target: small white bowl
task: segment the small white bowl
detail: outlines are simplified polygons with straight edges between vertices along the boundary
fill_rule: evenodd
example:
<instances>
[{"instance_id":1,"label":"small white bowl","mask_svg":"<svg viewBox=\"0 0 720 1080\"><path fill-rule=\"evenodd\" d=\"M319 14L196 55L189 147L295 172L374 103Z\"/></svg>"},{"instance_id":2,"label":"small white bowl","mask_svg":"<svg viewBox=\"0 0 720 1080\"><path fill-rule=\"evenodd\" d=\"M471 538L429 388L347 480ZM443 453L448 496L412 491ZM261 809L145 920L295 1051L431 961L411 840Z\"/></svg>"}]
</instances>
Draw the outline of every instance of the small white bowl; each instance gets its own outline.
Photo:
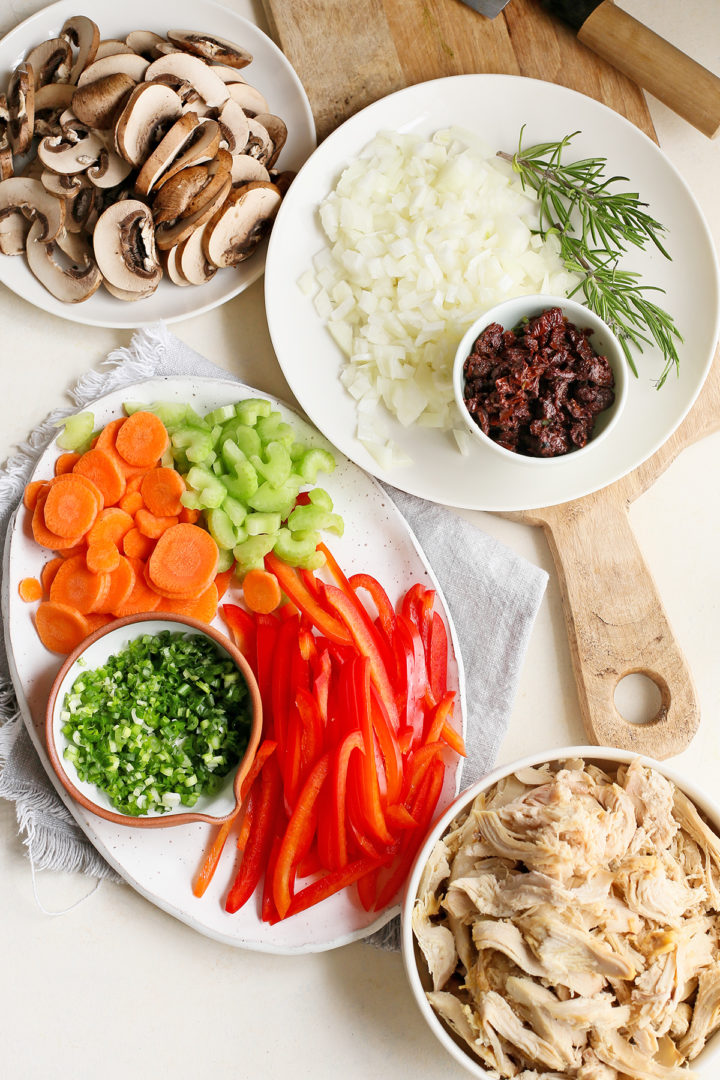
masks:
<instances>
[{"instance_id":1,"label":"small white bowl","mask_svg":"<svg viewBox=\"0 0 720 1080\"><path fill-rule=\"evenodd\" d=\"M627 362L618 339L605 322L586 306L568 298L542 294L535 294L515 297L502 302L489 309L468 328L457 349L453 371L453 386L455 399L464 423L475 438L507 461L541 467L555 467L570 459L577 461L579 456L594 453L615 427L626 402L628 391ZM552 457L535 457L506 449L485 434L473 419L464 402L464 365L482 331L492 323L499 323L506 330L515 328L524 317L534 317L551 308L559 307L566 318L580 329L591 331L590 343L597 354L606 356L613 371L615 382L615 399L612 405L597 416L591 437L585 447Z\"/></svg>"},{"instance_id":2,"label":"small white bowl","mask_svg":"<svg viewBox=\"0 0 720 1080\"><path fill-rule=\"evenodd\" d=\"M460 794L433 826L417 855L406 883L402 904L401 946L404 966L413 996L429 1028L452 1057L478 1080L491 1080L491 1076L462 1040L440 1019L427 1000L426 990L431 988L431 981L425 960L415 940L412 928L412 911L424 868L436 842L447 830L454 818L471 805L477 796L519 769L577 758L605 767L628 763L638 757L682 790L704 816L714 831L720 834L720 806L688 778L667 767L665 763L620 749L594 746L572 746L533 755L498 768ZM715 1033L692 1064L694 1069L698 1066L698 1077L710 1078L717 1075L716 1065L720 1056L720 1033Z\"/></svg>"}]
</instances>

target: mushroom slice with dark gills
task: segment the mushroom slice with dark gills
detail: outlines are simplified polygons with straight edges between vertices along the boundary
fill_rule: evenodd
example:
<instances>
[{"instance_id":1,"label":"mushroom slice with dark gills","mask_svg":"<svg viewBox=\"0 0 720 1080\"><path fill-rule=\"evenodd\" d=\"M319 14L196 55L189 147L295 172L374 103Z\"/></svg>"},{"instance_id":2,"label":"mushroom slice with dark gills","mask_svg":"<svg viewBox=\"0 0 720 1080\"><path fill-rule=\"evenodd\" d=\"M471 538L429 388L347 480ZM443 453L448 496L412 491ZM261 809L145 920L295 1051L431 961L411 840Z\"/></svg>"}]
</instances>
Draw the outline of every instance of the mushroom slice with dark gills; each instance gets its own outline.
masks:
<instances>
[{"instance_id":1,"label":"mushroom slice with dark gills","mask_svg":"<svg viewBox=\"0 0 720 1080\"><path fill-rule=\"evenodd\" d=\"M165 223L171 223L181 218L189 216L206 205L229 180L232 160L227 151L222 151L209 163L189 167L180 171L158 190L152 205L153 215L156 227Z\"/></svg>"},{"instance_id":2,"label":"mushroom slice with dark gills","mask_svg":"<svg viewBox=\"0 0 720 1080\"><path fill-rule=\"evenodd\" d=\"M166 170L170 168L174 161L194 144L201 123L195 113L189 112L182 115L172 126L144 163L137 176L135 186L137 192L142 195L148 195Z\"/></svg>"},{"instance_id":3,"label":"mushroom slice with dark gills","mask_svg":"<svg viewBox=\"0 0 720 1080\"><path fill-rule=\"evenodd\" d=\"M152 217L149 208L139 200L127 199L110 206L101 214L96 223L93 235L93 244L96 262L106 282L121 292L146 295L155 290L162 276L162 271L157 255Z\"/></svg>"},{"instance_id":4,"label":"mushroom slice with dark gills","mask_svg":"<svg viewBox=\"0 0 720 1080\"><path fill-rule=\"evenodd\" d=\"M71 104L75 90L74 86L64 83L50 83L38 89L34 96L34 136L43 137L60 133L61 126L60 117Z\"/></svg>"},{"instance_id":5,"label":"mushroom slice with dark gills","mask_svg":"<svg viewBox=\"0 0 720 1080\"><path fill-rule=\"evenodd\" d=\"M66 20L60 32L60 37L68 41L71 47L77 49L77 55L74 60L69 76L68 82L75 85L83 70L93 62L100 42L100 34L98 26L87 16L75 16Z\"/></svg>"},{"instance_id":6,"label":"mushroom slice with dark gills","mask_svg":"<svg viewBox=\"0 0 720 1080\"><path fill-rule=\"evenodd\" d=\"M219 152L221 137L221 131L217 122L213 119L201 118L193 129L170 164L155 181L154 186L156 190L160 188L180 171L189 166L203 164L214 159Z\"/></svg>"},{"instance_id":7,"label":"mushroom slice with dark gills","mask_svg":"<svg viewBox=\"0 0 720 1080\"><path fill-rule=\"evenodd\" d=\"M199 285L206 283L212 279L216 273L218 268L207 260L204 250L203 240L205 231L207 227L207 223L197 228L184 240L173 249L176 253L175 266L178 273L190 284Z\"/></svg>"},{"instance_id":8,"label":"mushroom slice with dark gills","mask_svg":"<svg viewBox=\"0 0 720 1080\"><path fill-rule=\"evenodd\" d=\"M34 124L34 100L35 96L33 68L25 63L18 66L11 75L7 89L8 133L8 137L13 153L22 154L27 150L32 139Z\"/></svg>"},{"instance_id":9,"label":"mushroom slice with dark gills","mask_svg":"<svg viewBox=\"0 0 720 1080\"><path fill-rule=\"evenodd\" d=\"M183 50L210 62L224 64L233 68L242 68L251 63L253 58L251 53L232 42L216 36L194 31L178 30L167 31L167 37L169 41Z\"/></svg>"},{"instance_id":10,"label":"mushroom slice with dark gills","mask_svg":"<svg viewBox=\"0 0 720 1080\"><path fill-rule=\"evenodd\" d=\"M249 123L248 118L240 106L230 98L220 109L217 114L217 121L220 127L222 140L229 152L234 155L242 153L247 143L249 135Z\"/></svg>"},{"instance_id":11,"label":"mushroom slice with dark gills","mask_svg":"<svg viewBox=\"0 0 720 1080\"><path fill-rule=\"evenodd\" d=\"M10 178L14 175L13 155L9 137L9 115L6 98L4 94L0 94L0 181Z\"/></svg>"},{"instance_id":12,"label":"mushroom slice with dark gills","mask_svg":"<svg viewBox=\"0 0 720 1080\"><path fill-rule=\"evenodd\" d=\"M287 138L287 126L281 118L273 114L267 113L257 113L250 123L263 126L273 145L268 159L261 161L268 169L272 168L278 158Z\"/></svg>"},{"instance_id":13,"label":"mushroom slice with dark gills","mask_svg":"<svg viewBox=\"0 0 720 1080\"><path fill-rule=\"evenodd\" d=\"M157 58L157 46L165 43L165 39L161 36L151 31L132 31L126 36L125 41L132 51L150 61Z\"/></svg>"},{"instance_id":14,"label":"mushroom slice with dark gills","mask_svg":"<svg viewBox=\"0 0 720 1080\"><path fill-rule=\"evenodd\" d=\"M253 86L243 80L227 84L228 95L242 107L248 117L252 117L259 113L266 113L270 110L268 103L264 96Z\"/></svg>"},{"instance_id":15,"label":"mushroom slice with dark gills","mask_svg":"<svg viewBox=\"0 0 720 1080\"><path fill-rule=\"evenodd\" d=\"M273 184L259 181L235 188L231 192L227 200L210 221L204 235L204 249L208 261L219 268L237 265L252 255L260 242L268 233L279 208L281 200L280 192Z\"/></svg>"},{"instance_id":16,"label":"mushroom slice with dark gills","mask_svg":"<svg viewBox=\"0 0 720 1080\"><path fill-rule=\"evenodd\" d=\"M14 231L8 219L13 215L20 215L29 221L39 220L42 226L38 237L45 242L53 241L63 227L65 219L65 201L47 190L39 180L16 176L0 182L0 225L6 225L5 233ZM4 253L19 253L5 251L3 246Z\"/></svg>"},{"instance_id":17,"label":"mushroom slice with dark gills","mask_svg":"<svg viewBox=\"0 0 720 1080\"><path fill-rule=\"evenodd\" d=\"M135 80L126 73L116 72L76 89L72 99L72 109L81 122L96 130L108 130L113 127L120 110L126 103L136 84Z\"/></svg>"},{"instance_id":18,"label":"mushroom slice with dark gills","mask_svg":"<svg viewBox=\"0 0 720 1080\"><path fill-rule=\"evenodd\" d=\"M78 78L77 86L81 87L108 75L120 72L130 75L137 83L143 79L148 66L148 61L132 52L125 54L114 54L95 61L85 68Z\"/></svg>"},{"instance_id":19,"label":"mushroom slice with dark gills","mask_svg":"<svg viewBox=\"0 0 720 1080\"><path fill-rule=\"evenodd\" d=\"M90 130L75 120L66 124L59 135L47 136L39 143L37 155L44 166L54 172L71 174L83 172L96 163L105 144L100 134Z\"/></svg>"},{"instance_id":20,"label":"mushroom slice with dark gills","mask_svg":"<svg viewBox=\"0 0 720 1080\"><path fill-rule=\"evenodd\" d=\"M100 193L88 180L84 174L79 178L82 182L76 192L66 197L65 229L68 234L79 234L86 231L91 233L91 223L98 215L102 207Z\"/></svg>"},{"instance_id":21,"label":"mushroom slice with dark gills","mask_svg":"<svg viewBox=\"0 0 720 1080\"><path fill-rule=\"evenodd\" d=\"M104 189L114 188L125 180L131 172L132 165L116 153L112 147L106 145L101 149L96 163L88 168L86 174L88 179L94 187Z\"/></svg>"},{"instance_id":22,"label":"mushroom slice with dark gills","mask_svg":"<svg viewBox=\"0 0 720 1080\"><path fill-rule=\"evenodd\" d=\"M69 43L63 36L44 41L29 51L25 58L25 64L31 65L34 76L34 86L36 90L43 86L52 82L65 83L69 81L72 64L72 51Z\"/></svg>"},{"instance_id":23,"label":"mushroom slice with dark gills","mask_svg":"<svg viewBox=\"0 0 720 1080\"><path fill-rule=\"evenodd\" d=\"M254 118L248 118L249 135L248 140L242 152L247 155L254 158L267 167L267 163L271 160L274 152L274 146L272 138L266 128Z\"/></svg>"},{"instance_id":24,"label":"mushroom slice with dark gills","mask_svg":"<svg viewBox=\"0 0 720 1080\"><path fill-rule=\"evenodd\" d=\"M218 158L202 168L207 170L203 184L187 201L183 210L176 219L169 219L156 226L155 237L158 248L165 250L183 242L199 227L209 221L223 205L231 190L231 181L229 167L224 167Z\"/></svg>"},{"instance_id":25,"label":"mushroom slice with dark gills","mask_svg":"<svg viewBox=\"0 0 720 1080\"><path fill-rule=\"evenodd\" d=\"M201 59L186 53L180 52L162 56L150 64L145 73L144 77L147 82L153 82L164 76L171 75L193 86L205 104L213 108L221 106L230 96L228 89L223 81L213 73L212 68Z\"/></svg>"},{"instance_id":26,"label":"mushroom slice with dark gills","mask_svg":"<svg viewBox=\"0 0 720 1080\"><path fill-rule=\"evenodd\" d=\"M40 239L43 224L37 219L31 226L26 243L27 260L31 271L50 293L63 302L76 303L86 300L98 289L102 281L102 277L93 259L89 245L76 234L70 238L64 233L62 245L59 236L56 241L44 242Z\"/></svg>"},{"instance_id":27,"label":"mushroom slice with dark gills","mask_svg":"<svg viewBox=\"0 0 720 1080\"><path fill-rule=\"evenodd\" d=\"M115 139L119 154L138 168L161 141L168 130L181 115L182 107L179 97L171 88L157 83L142 83L133 90L115 125Z\"/></svg>"},{"instance_id":28,"label":"mushroom slice with dark gills","mask_svg":"<svg viewBox=\"0 0 720 1080\"><path fill-rule=\"evenodd\" d=\"M233 187L255 181L269 182L273 180L265 166L256 159L246 154L233 154L231 175Z\"/></svg>"}]
</instances>

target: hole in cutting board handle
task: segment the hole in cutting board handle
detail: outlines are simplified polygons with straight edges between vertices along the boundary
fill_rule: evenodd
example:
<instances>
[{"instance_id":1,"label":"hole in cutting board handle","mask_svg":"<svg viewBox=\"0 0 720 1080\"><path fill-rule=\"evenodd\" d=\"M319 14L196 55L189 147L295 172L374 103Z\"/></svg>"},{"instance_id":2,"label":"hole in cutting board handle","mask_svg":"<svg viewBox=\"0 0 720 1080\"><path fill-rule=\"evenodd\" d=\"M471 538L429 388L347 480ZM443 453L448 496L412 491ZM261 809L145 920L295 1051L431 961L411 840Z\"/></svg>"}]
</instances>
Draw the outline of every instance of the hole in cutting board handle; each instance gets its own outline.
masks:
<instances>
[{"instance_id":1,"label":"hole in cutting board handle","mask_svg":"<svg viewBox=\"0 0 720 1080\"><path fill-rule=\"evenodd\" d=\"M623 676L616 686L614 694L614 703L622 718L628 723L636 725L646 725L660 718L661 709L670 703L664 700L663 690L653 677L643 672L635 672Z\"/></svg>"}]
</instances>

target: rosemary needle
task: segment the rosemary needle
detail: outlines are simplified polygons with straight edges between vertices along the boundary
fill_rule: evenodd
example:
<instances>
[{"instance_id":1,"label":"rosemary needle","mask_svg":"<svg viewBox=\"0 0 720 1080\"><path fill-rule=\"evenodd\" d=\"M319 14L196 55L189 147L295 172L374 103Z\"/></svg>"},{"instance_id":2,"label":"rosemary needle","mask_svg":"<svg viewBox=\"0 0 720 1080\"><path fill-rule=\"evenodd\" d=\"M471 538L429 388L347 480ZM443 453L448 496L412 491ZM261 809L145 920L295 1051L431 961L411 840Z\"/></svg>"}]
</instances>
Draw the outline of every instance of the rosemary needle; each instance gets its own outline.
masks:
<instances>
[{"instance_id":1,"label":"rosemary needle","mask_svg":"<svg viewBox=\"0 0 720 1080\"><path fill-rule=\"evenodd\" d=\"M656 387L663 386L671 369L680 370L676 344L683 340L671 316L652 300L649 294L665 291L658 287L641 284L640 274L620 269L619 258L631 246L643 249L651 242L666 258L670 258L660 238L665 228L647 212L637 193L615 189L614 185L628 180L624 176L605 176L606 158L596 157L567 162L562 155L578 131L556 142L540 143L528 148L522 146L523 127L514 156L499 150L498 156L509 162L523 184L537 191L540 212L538 232L543 238L553 233L559 240L561 257L567 269L582 277L572 294L581 290L590 308L610 325L618 337L632 372L638 374L631 350L655 343L666 361Z\"/></svg>"}]
</instances>

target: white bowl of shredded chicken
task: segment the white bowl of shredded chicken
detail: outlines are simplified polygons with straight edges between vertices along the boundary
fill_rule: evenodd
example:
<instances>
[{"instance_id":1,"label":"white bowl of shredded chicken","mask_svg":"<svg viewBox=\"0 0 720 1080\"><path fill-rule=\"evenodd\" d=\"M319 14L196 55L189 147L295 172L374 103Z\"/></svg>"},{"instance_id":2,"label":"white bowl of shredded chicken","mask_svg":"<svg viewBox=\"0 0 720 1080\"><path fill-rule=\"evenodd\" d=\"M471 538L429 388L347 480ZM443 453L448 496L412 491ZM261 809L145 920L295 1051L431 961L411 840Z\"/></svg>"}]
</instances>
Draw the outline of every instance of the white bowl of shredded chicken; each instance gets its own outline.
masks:
<instances>
[{"instance_id":1,"label":"white bowl of shredded chicken","mask_svg":"<svg viewBox=\"0 0 720 1080\"><path fill-rule=\"evenodd\" d=\"M572 747L528 758L497 770L460 795L431 831L409 877L403 908L402 944L405 966L415 998L432 1031L458 1063L483 1080L685 1080L716 1077L720 1040L714 1037L720 1023L720 808L692 783L663 764L612 748Z\"/></svg>"}]
</instances>

